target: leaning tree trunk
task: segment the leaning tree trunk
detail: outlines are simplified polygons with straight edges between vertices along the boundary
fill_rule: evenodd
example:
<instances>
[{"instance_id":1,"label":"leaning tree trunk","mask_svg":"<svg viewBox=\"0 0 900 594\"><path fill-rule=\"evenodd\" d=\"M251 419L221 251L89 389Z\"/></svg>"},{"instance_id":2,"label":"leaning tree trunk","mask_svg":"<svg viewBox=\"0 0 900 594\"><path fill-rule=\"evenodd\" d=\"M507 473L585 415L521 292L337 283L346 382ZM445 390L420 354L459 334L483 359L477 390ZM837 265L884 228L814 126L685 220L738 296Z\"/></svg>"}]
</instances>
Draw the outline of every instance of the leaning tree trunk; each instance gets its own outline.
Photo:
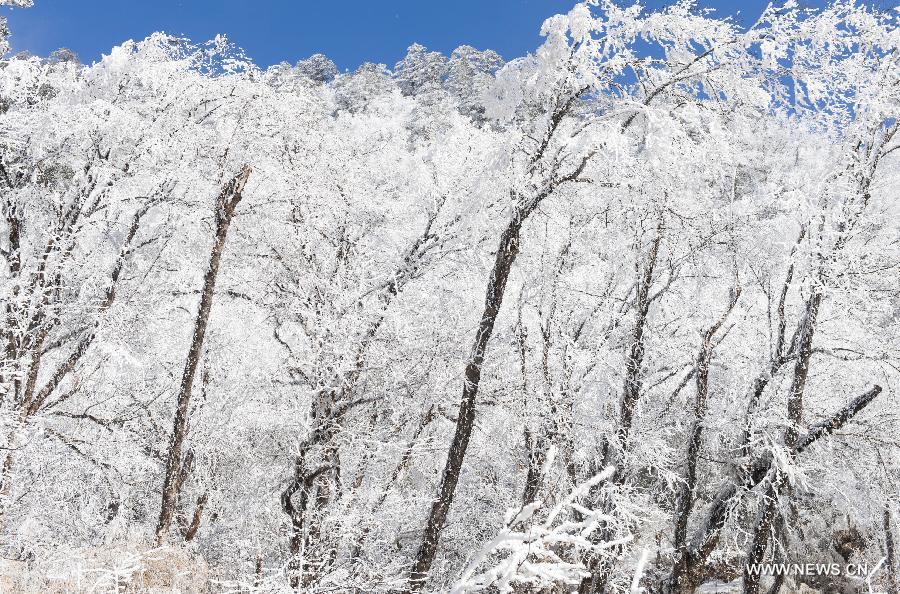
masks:
<instances>
[{"instance_id":1,"label":"leaning tree trunk","mask_svg":"<svg viewBox=\"0 0 900 594\"><path fill-rule=\"evenodd\" d=\"M691 594L704 578L704 566L715 549L734 503L743 491L750 491L764 481L770 480L774 472L772 456L768 455L755 460L749 465L749 470L740 489L737 483L729 481L722 485L713 497L710 505L700 525L696 530L684 552L687 557L686 569L676 594ZM883 391L880 386L876 385L868 391L852 399L843 407L824 420L810 426L798 441L795 452L797 456L805 452L812 444L842 428L871 403Z\"/></svg>"},{"instance_id":2,"label":"leaning tree trunk","mask_svg":"<svg viewBox=\"0 0 900 594\"><path fill-rule=\"evenodd\" d=\"M520 232L524 223L545 199L562 184L580 179L585 168L593 153L588 153L570 173L558 177L554 175L538 193L529 197L518 196L511 219L501 235L493 266L488 280L483 311L464 373L464 383L455 430L439 485L438 494L432 505L427 518L422 542L410 572L408 591L417 591L423 588L436 554L438 541L446 520L453 499L475 419L475 407L486 349L499 313L511 269L519 252ZM543 157L560 124L586 89L575 91L553 111L548 127L536 152L531 159L532 169Z\"/></svg>"},{"instance_id":3,"label":"leaning tree trunk","mask_svg":"<svg viewBox=\"0 0 900 594\"><path fill-rule=\"evenodd\" d=\"M201 353L211 311L214 291L222 255L225 247L228 231L236 208L242 197L242 193L252 170L246 164L238 174L223 187L216 200L216 210L215 214L216 228L214 241L201 295L201 300L179 390L173 428L169 446L162 492L160 516L156 530L157 544L162 544L166 539L174 514L181 485L179 478L183 466L182 451L187 432L189 406L193 383Z\"/></svg>"},{"instance_id":4,"label":"leaning tree trunk","mask_svg":"<svg viewBox=\"0 0 900 594\"><path fill-rule=\"evenodd\" d=\"M792 458L796 457L803 411L803 396L808 376L813 340L818 312L822 297L820 292L816 291L808 298L799 337L798 356L795 364L793 380L788 394L787 407L789 425L785 432L784 440ZM760 574L750 570L751 566L759 564L764 557L770 540L771 529L777 513L780 487L785 484L785 478L781 472L776 472L774 476L766 483L744 569L743 594L758 594Z\"/></svg>"},{"instance_id":5,"label":"leaning tree trunk","mask_svg":"<svg viewBox=\"0 0 900 594\"><path fill-rule=\"evenodd\" d=\"M475 419L475 404L487 345L499 313L509 275L519 251L519 237L522 225L537 205L530 209L517 208L511 221L502 234L493 267L488 282L484 308L469 359L465 368L463 392L460 404L457 423L438 491L438 496L433 503L427 520L422 543L418 551L410 576L410 588L417 591L423 586L435 557L439 537L444 525L452 502Z\"/></svg>"},{"instance_id":6,"label":"leaning tree trunk","mask_svg":"<svg viewBox=\"0 0 900 594\"><path fill-rule=\"evenodd\" d=\"M38 374L42 364L44 351L43 346L54 324L39 329L45 322L47 309L60 307L59 302L49 302L49 292L41 301L41 306L31 316L27 326L33 329L36 336L33 340L22 341L11 332L5 351L10 361L14 361L27 350L31 352L26 384L23 392L19 378L14 379L12 394L14 406L18 409L18 419L19 429L15 429L8 441L12 443L18 430L22 429L41 411L61 404L72 395L73 391L58 395L57 390L66 378L70 376L95 339L100 322L99 317L111 308L117 295L117 287L145 215L162 197L158 195L146 202L135 212L118 256L110 273L110 281L96 311L98 318L93 325L82 330L83 334L77 342L68 357L59 362L45 385L39 390L37 384ZM12 447L8 451L0 468L0 527L2 527L5 513L5 502L11 490L16 448ZM11 227L9 240L14 253L10 270L17 275L21 272L19 250L19 223L8 218ZM55 249L59 249L58 237L54 235L48 242L42 261L47 261ZM9 302L6 309L10 328L14 327L16 314ZM60 228L70 233L76 219L70 218L71 223L61 224ZM17 284L13 289L13 296L17 295L21 287ZM32 290L40 287L33 285Z\"/></svg>"},{"instance_id":7,"label":"leaning tree trunk","mask_svg":"<svg viewBox=\"0 0 900 594\"><path fill-rule=\"evenodd\" d=\"M728 307L723 316L704 333L701 346L694 369L696 388L692 423L688 438L685 475L685 479L678 497L675 516L673 546L675 553L675 560L669 581L666 586L668 592L677 592L689 560L686 550L687 526L693 508L697 483L697 470L702 447L703 427L707 410L707 402L709 390L709 370L715 345L714 338L737 303L741 291L739 287L731 293Z\"/></svg>"},{"instance_id":8,"label":"leaning tree trunk","mask_svg":"<svg viewBox=\"0 0 900 594\"><path fill-rule=\"evenodd\" d=\"M475 419L475 407L487 345L499 313L511 269L519 252L521 226L539 205L560 183L577 179L581 174L589 158L585 158L572 173L558 180L532 199L519 202L508 225L501 235L493 267L488 280L484 307L472 349L464 373L464 383L455 432L450 447L438 491L438 497L434 500L427 519L422 542L411 570L409 591L417 591L423 587L435 557L438 541L443 528L452 502Z\"/></svg>"},{"instance_id":9,"label":"leaning tree trunk","mask_svg":"<svg viewBox=\"0 0 900 594\"><path fill-rule=\"evenodd\" d=\"M662 237L662 226L660 223L645 262L638 268L637 287L635 305L636 312L630 347L625 362L625 375L615 445L608 442L604 445L603 467L614 467L614 473L609 482L613 485L621 485L625 477L622 463L633 424L634 414L643 386L643 365L645 353L645 330L651 302L650 292ZM612 561L595 555L587 558L588 575L582 579L578 589L578 594L590 594L603 591L612 569ZM602 530L594 538L601 540L608 540L612 537L608 530ZM605 512L609 511L610 502L605 500L601 504ZM591 493L590 497L595 497L596 493Z\"/></svg>"}]
</instances>

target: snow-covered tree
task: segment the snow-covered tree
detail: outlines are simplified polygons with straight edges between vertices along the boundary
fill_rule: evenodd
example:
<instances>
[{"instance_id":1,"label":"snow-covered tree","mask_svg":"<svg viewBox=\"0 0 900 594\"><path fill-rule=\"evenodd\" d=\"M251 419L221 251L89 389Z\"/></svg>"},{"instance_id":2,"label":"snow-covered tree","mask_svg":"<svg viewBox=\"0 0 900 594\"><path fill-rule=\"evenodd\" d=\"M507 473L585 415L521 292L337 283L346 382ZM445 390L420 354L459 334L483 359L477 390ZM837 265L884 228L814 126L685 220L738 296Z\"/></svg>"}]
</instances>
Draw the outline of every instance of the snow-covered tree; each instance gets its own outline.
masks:
<instances>
[{"instance_id":1,"label":"snow-covered tree","mask_svg":"<svg viewBox=\"0 0 900 594\"><path fill-rule=\"evenodd\" d=\"M0 57L4 56L10 51L9 38L10 32L8 26L8 22L5 16L0 16ZM0 7L12 7L25 8L33 6L33 0L0 0Z\"/></svg>"},{"instance_id":2,"label":"snow-covered tree","mask_svg":"<svg viewBox=\"0 0 900 594\"><path fill-rule=\"evenodd\" d=\"M401 91L405 95L425 94L441 87L443 80L447 74L448 62L447 58L438 52L430 52L423 46L419 44L413 44L408 48L406 56L394 66L394 76Z\"/></svg>"},{"instance_id":3,"label":"snow-covered tree","mask_svg":"<svg viewBox=\"0 0 900 594\"><path fill-rule=\"evenodd\" d=\"M544 22L541 47L505 63L495 52L460 46L448 57L415 44L393 69L372 62L342 74L325 55L260 69L223 36L202 44L160 33L113 48L95 64L82 65L72 55L16 56L0 63L0 590L324 592L696 592L724 586L735 592L896 588L898 421L894 404L900 381L900 172L898 15L842 0L819 10L773 4L746 28L683 1L656 11L609 1L585 2ZM762 577L747 566L807 560L878 566L867 585L846 575Z\"/></svg>"}]
</instances>

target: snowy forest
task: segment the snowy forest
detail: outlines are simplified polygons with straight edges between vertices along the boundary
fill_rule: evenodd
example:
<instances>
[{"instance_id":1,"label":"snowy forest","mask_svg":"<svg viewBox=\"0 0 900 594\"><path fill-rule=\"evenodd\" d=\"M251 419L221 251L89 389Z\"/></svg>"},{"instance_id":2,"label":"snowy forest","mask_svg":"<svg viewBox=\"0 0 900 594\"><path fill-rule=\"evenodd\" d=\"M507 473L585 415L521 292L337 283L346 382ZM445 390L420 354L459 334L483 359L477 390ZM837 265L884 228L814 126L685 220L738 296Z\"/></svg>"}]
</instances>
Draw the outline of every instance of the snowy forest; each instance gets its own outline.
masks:
<instances>
[{"instance_id":1,"label":"snowy forest","mask_svg":"<svg viewBox=\"0 0 900 594\"><path fill-rule=\"evenodd\" d=\"M791 1L775 4L743 26L682 0L656 11L611 0L593 0L544 21L541 45L521 58L461 45L448 56L413 44L400 62L342 72L324 55L261 69L224 36L202 43L161 33L119 45L89 66L65 49L43 57L11 52L7 21L0 22L0 534L0 592L454 593L898 593L900 511L900 13L845 0L812 11ZM869 572L778 575L753 570L766 563L865 564ZM31 0L3 0L25 11Z\"/></svg>"}]
</instances>

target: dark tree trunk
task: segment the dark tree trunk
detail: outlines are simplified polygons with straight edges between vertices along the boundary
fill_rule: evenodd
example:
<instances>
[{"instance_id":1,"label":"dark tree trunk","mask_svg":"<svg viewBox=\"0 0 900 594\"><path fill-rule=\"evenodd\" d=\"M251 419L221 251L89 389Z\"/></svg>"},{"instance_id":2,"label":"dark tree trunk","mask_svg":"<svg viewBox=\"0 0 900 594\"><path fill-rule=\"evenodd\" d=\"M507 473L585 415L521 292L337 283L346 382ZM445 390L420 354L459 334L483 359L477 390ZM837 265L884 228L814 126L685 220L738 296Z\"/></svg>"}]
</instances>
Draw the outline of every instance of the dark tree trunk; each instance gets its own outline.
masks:
<instances>
[{"instance_id":1,"label":"dark tree trunk","mask_svg":"<svg viewBox=\"0 0 900 594\"><path fill-rule=\"evenodd\" d=\"M383 285L380 302L381 310L363 331L352 369L334 379L339 388L322 387L315 392L310 408L310 419L315 427L301 444L295 460L293 478L281 495L282 509L291 519L289 578L292 588L306 587L316 581L324 568L334 562L337 547L332 546L327 552L317 551L319 558L313 558L313 550L322 536L321 523L338 488L340 479L340 458L335 439L341 430L343 416L353 406L361 402L350 399L356 383L364 368L368 349L375 338L393 300L420 269L429 250L440 244L440 239L433 228L444 203L443 199L429 217L422 234L409 246L399 266ZM365 530L351 552L351 557L357 557L359 544L366 535ZM433 419L430 408L420 431ZM395 478L406 463L402 460L396 471ZM342 259L345 248L341 245L338 257ZM387 486L381 501L387 497Z\"/></svg>"},{"instance_id":2,"label":"dark tree trunk","mask_svg":"<svg viewBox=\"0 0 900 594\"><path fill-rule=\"evenodd\" d=\"M685 480L678 498L675 517L673 545L676 557L667 587L668 591L677 592L681 585L682 578L687 568L689 557L686 550L686 541L688 521L692 512L697 481L697 469L702 443L703 424L707 409L709 369L714 347L713 339L735 306L740 295L739 287L731 293L729 304L723 316L704 333L694 372L696 387L692 426L689 432L686 461Z\"/></svg>"},{"instance_id":3,"label":"dark tree trunk","mask_svg":"<svg viewBox=\"0 0 900 594\"><path fill-rule=\"evenodd\" d=\"M625 363L625 377L620 405L619 421L616 433L616 444L610 444L608 440L604 445L603 467L614 466L615 470L609 482L614 485L621 485L625 476L622 462L633 424L634 412L641 394L642 388L646 322L651 302L650 293L662 235L662 227L660 224L645 261L638 270L637 287L635 302L636 311L631 344ZM603 591L612 569L612 561L592 555L586 563L590 575L583 579L578 588L578 594L590 594ZM610 536L610 532L601 529L596 538L606 541ZM609 502L599 502L608 513ZM594 499L597 494L590 494Z\"/></svg>"},{"instance_id":4,"label":"dark tree trunk","mask_svg":"<svg viewBox=\"0 0 900 594\"><path fill-rule=\"evenodd\" d=\"M889 507L885 507L883 514L883 527L885 535L885 548L886 558L885 563L887 572L888 594L898 594L898 589L896 573L896 568L895 547L892 528L891 513Z\"/></svg>"},{"instance_id":5,"label":"dark tree trunk","mask_svg":"<svg viewBox=\"0 0 900 594\"><path fill-rule=\"evenodd\" d=\"M770 381L787 361L792 352L797 347L794 343L787 345L785 341L786 335L786 303L787 295L793 281L795 266L793 259L798 248L806 236L806 226L803 226L790 254L791 260L779 296L776 312L778 322L775 338L768 369L757 376L750 389L744 423L744 428L738 449L742 457L749 458L752 427L752 419L764 390ZM801 330L798 326L797 333Z\"/></svg>"},{"instance_id":6,"label":"dark tree trunk","mask_svg":"<svg viewBox=\"0 0 900 594\"><path fill-rule=\"evenodd\" d=\"M24 390L20 378L13 381L12 397L18 408L18 418L23 426L38 412L60 404L74 392L70 392L48 402L64 379L72 372L93 342L101 320L95 321L94 326L83 330L84 334L78 341L69 356L58 365L45 385L38 391L37 381L46 341L56 322L45 322L47 308L59 303L50 303L50 293L46 292L41 304L28 323L32 339L23 341L14 331L17 314L10 301L6 307L8 330L9 334L5 350L9 361L15 361L20 356L24 357L26 349L32 351ZM114 303L119 279L131 252L143 218L159 200L151 199L135 212L128 231L110 275L110 281L97 310L98 315L107 311ZM4 513L3 500L11 491L13 468L15 464L14 447L5 456L0 475L0 526L2 526ZM9 219L11 252L10 271L18 276L21 269L19 238L19 220L17 216ZM45 248L39 270L43 271L46 262L59 242L54 235ZM60 223L59 230L69 232L73 223ZM13 296L17 295L22 287L18 284L13 287ZM75 216L70 208L70 221Z\"/></svg>"},{"instance_id":7,"label":"dark tree trunk","mask_svg":"<svg viewBox=\"0 0 900 594\"><path fill-rule=\"evenodd\" d=\"M714 550L733 504L740 493L737 483L728 481L719 490L714 497L701 524L694 533L685 551L687 558L684 573L680 581L680 586L675 592L682 594L691 594L704 578L704 567L707 560ZM814 443L840 429L876 398L883 389L877 385L868 391L856 397L823 421L809 426L804 434L799 438L796 449L796 455L800 455ZM756 460L750 465L743 486L745 490L753 489L769 476L772 469L772 459L768 456Z\"/></svg>"},{"instance_id":8,"label":"dark tree trunk","mask_svg":"<svg viewBox=\"0 0 900 594\"><path fill-rule=\"evenodd\" d=\"M784 441L789 450L791 457L796 457L799 434L803 413L803 395L808 377L814 333L822 294L816 290L807 300L804 316L799 331L798 349L793 378L787 399L788 427L785 432ZM749 568L763 561L769 542L773 523L778 512L778 501L780 494L780 487L785 484L784 478L780 473L776 473L767 486L763 495L744 569L744 579L743 588L744 594L759 594L759 572L751 572Z\"/></svg>"},{"instance_id":9,"label":"dark tree trunk","mask_svg":"<svg viewBox=\"0 0 900 594\"><path fill-rule=\"evenodd\" d=\"M549 404L549 411L542 419L535 436L526 428L525 438L528 457L528 467L523 495L523 504L529 504L535 501L542 484L544 467L547 460L548 449L559 436L558 425L560 421L558 403L554 395L549 361L551 342L551 319L548 319L541 327L542 347L541 364L545 397ZM523 377L523 385L525 378L525 352L523 343L520 354Z\"/></svg>"},{"instance_id":10,"label":"dark tree trunk","mask_svg":"<svg viewBox=\"0 0 900 594\"><path fill-rule=\"evenodd\" d=\"M542 480L541 473L543 467L546 461L546 446L545 442L540 435L536 438L531 435L530 431L526 431L526 450L528 457L528 465L522 499L524 505L534 502L540 489Z\"/></svg>"},{"instance_id":11,"label":"dark tree trunk","mask_svg":"<svg viewBox=\"0 0 900 594\"><path fill-rule=\"evenodd\" d=\"M758 513L747 555L744 569L743 590L745 594L758 594L760 586L760 571L750 571L750 567L755 566L762 562L767 551L772 529L778 509L779 491L784 482L782 474L776 471L766 485L759 506Z\"/></svg>"},{"instance_id":12,"label":"dark tree trunk","mask_svg":"<svg viewBox=\"0 0 900 594\"><path fill-rule=\"evenodd\" d=\"M542 445L537 443L531 429L526 421L523 431L523 436L526 458L528 465L522 499L524 505L533 502L539 487L539 477L537 469L539 465L539 449ZM527 331L522 321L522 302L519 306L516 335L519 358L521 381L520 389L523 396L523 410L527 415L530 405L528 394Z\"/></svg>"},{"instance_id":13,"label":"dark tree trunk","mask_svg":"<svg viewBox=\"0 0 900 594\"><path fill-rule=\"evenodd\" d=\"M339 426L340 418L350 406L334 407L334 390L322 390L327 393L316 396L315 401L320 404L329 403L327 407L319 410L313 421L320 423L301 444L295 460L294 475L291 482L281 496L282 510L291 518L291 534L289 544L291 556L288 567L291 586L295 588L308 585L318 578L311 570L316 563L328 559L313 559L309 551L310 545L318 540L321 533L320 524L325 507L330 500L335 479L336 464L331 445Z\"/></svg>"},{"instance_id":14,"label":"dark tree trunk","mask_svg":"<svg viewBox=\"0 0 900 594\"><path fill-rule=\"evenodd\" d=\"M204 493L197 500L195 510L192 519L185 532L184 537L185 541L188 542L192 541L195 537L200 527L203 512L208 501L208 494Z\"/></svg>"},{"instance_id":15,"label":"dark tree trunk","mask_svg":"<svg viewBox=\"0 0 900 594\"><path fill-rule=\"evenodd\" d=\"M785 443L791 451L796 449L803 413L803 396L808 376L813 340L818 313L822 297L822 293L814 292L807 301L805 313L799 335L799 343L792 384L789 391L787 405L789 426L785 436Z\"/></svg>"},{"instance_id":16,"label":"dark tree trunk","mask_svg":"<svg viewBox=\"0 0 900 594\"><path fill-rule=\"evenodd\" d=\"M216 230L208 267L204 280L200 304L177 398L176 411L169 445L162 491L160 516L156 530L156 539L158 544L162 544L166 539L174 514L179 492L178 478L181 473L182 463L182 451L188 428L188 411L194 378L201 354L212 306L214 291L222 255L225 247L228 231L236 208L242 197L242 192L251 173L250 166L244 166L240 172L223 187L216 200L215 209Z\"/></svg>"},{"instance_id":17,"label":"dark tree trunk","mask_svg":"<svg viewBox=\"0 0 900 594\"><path fill-rule=\"evenodd\" d=\"M651 246L637 283L636 315L631 345L625 364L625 376L622 398L620 404L620 416L617 432L618 443L621 450L614 447L608 448L604 466L616 465L616 472L611 481L617 484L621 481L623 470L620 463L621 455L627 448L627 444L633 423L634 411L642 391L643 369L646 323L650 305L650 291L662 236L661 226Z\"/></svg>"},{"instance_id":18,"label":"dark tree trunk","mask_svg":"<svg viewBox=\"0 0 900 594\"><path fill-rule=\"evenodd\" d=\"M411 570L410 581L411 590L421 590L428 575L436 553L439 536L443 528L452 502L475 419L475 407L486 348L499 313L510 272L519 250L519 236L522 225L536 205L529 210L519 207L501 237L492 271L488 282L484 308L469 360L464 371L464 384L456 428L450 447L438 492L427 519L422 542Z\"/></svg>"},{"instance_id":19,"label":"dark tree trunk","mask_svg":"<svg viewBox=\"0 0 900 594\"><path fill-rule=\"evenodd\" d=\"M552 178L540 192L529 198L519 196L511 219L501 235L493 266L488 280L483 310L469 358L464 371L464 383L455 430L439 485L438 494L432 505L427 518L422 541L410 572L408 591L418 591L423 587L435 557L439 538L444 526L452 502L475 419L475 407L481 376L481 369L492 332L501 307L509 275L519 251L520 232L523 224L544 200L558 187L564 183L579 179L592 154L588 154L566 175ZM553 112L548 129L541 144L532 159L532 168L541 159L559 125L585 88L573 94Z\"/></svg>"}]
</instances>

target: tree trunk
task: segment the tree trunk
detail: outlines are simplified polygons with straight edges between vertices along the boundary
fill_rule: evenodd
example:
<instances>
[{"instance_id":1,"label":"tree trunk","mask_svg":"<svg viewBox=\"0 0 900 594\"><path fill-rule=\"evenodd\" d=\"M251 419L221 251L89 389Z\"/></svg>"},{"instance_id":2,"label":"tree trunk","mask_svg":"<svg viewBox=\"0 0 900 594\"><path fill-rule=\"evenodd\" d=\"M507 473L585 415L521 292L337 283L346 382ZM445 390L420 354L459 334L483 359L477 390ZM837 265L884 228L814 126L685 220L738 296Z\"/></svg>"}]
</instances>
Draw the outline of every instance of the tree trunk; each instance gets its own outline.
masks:
<instances>
[{"instance_id":1,"label":"tree trunk","mask_svg":"<svg viewBox=\"0 0 900 594\"><path fill-rule=\"evenodd\" d=\"M215 214L216 228L214 241L201 295L201 300L179 390L173 428L169 446L162 491L160 515L156 531L156 544L162 544L166 539L174 514L179 492L178 478L181 474L182 460L182 451L188 428L188 411L194 378L202 350L212 305L214 291L222 255L225 247L228 231L236 208L242 197L242 192L251 173L251 168L245 165L237 175L223 187L216 200L216 210Z\"/></svg>"},{"instance_id":2,"label":"tree trunk","mask_svg":"<svg viewBox=\"0 0 900 594\"><path fill-rule=\"evenodd\" d=\"M793 381L789 391L787 404L789 425L785 437L785 443L791 451L795 450L799 436L798 432L802 422L803 410L803 395L808 376L814 333L822 294L817 291L808 299L800 334L797 360L795 364Z\"/></svg>"},{"instance_id":3,"label":"tree trunk","mask_svg":"<svg viewBox=\"0 0 900 594\"><path fill-rule=\"evenodd\" d=\"M203 512L208 500L208 494L204 493L198 498L192 519L185 532L184 537L185 541L188 542L192 541L195 537L200 527Z\"/></svg>"},{"instance_id":4,"label":"tree trunk","mask_svg":"<svg viewBox=\"0 0 900 594\"><path fill-rule=\"evenodd\" d=\"M785 432L784 441L792 458L796 457L803 412L803 395L808 376L813 340L818 312L822 297L820 292L814 291L807 301L804 316L799 333L798 353L792 383L788 394L787 407L789 425ZM768 547L773 522L778 511L779 487L785 484L784 478L780 473L776 473L764 492L745 565L743 590L744 594L759 594L759 572L751 572L748 568L762 562Z\"/></svg>"},{"instance_id":5,"label":"tree trunk","mask_svg":"<svg viewBox=\"0 0 900 594\"><path fill-rule=\"evenodd\" d=\"M519 236L522 225L531 212L519 207L501 237L492 271L489 278L483 312L469 360L465 368L463 390L455 433L451 444L438 491L438 496L432 506L427 519L422 543L418 551L410 576L410 588L414 591L422 588L432 565L437 549L438 539L443 528L452 502L475 419L475 406L486 348L499 312L510 272L519 250Z\"/></svg>"},{"instance_id":6,"label":"tree trunk","mask_svg":"<svg viewBox=\"0 0 900 594\"><path fill-rule=\"evenodd\" d=\"M680 587L680 583L689 559L685 549L688 523L693 507L697 478L697 469L702 443L703 424L707 409L709 369L714 347L713 339L736 304L741 292L739 287L731 293L728 307L721 319L705 332L695 368L696 391L691 429L689 433L686 461L685 481L678 498L674 526L673 548L676 554L676 558L667 587L668 591L676 592Z\"/></svg>"},{"instance_id":7,"label":"tree trunk","mask_svg":"<svg viewBox=\"0 0 900 594\"><path fill-rule=\"evenodd\" d=\"M738 485L734 482L728 481L719 490L713 498L703 521L694 533L685 551L687 560L679 588L675 592L682 594L690 594L702 582L704 567L707 560L716 547L721 531L724 527L733 503L739 495ZM821 422L809 426L797 444L796 455L800 455L814 443L840 429L875 399L883 389L876 384L872 389L854 398L843 407ZM768 456L756 460L750 465L743 487L746 491L753 489L769 476L772 466L772 458Z\"/></svg>"},{"instance_id":8,"label":"tree trunk","mask_svg":"<svg viewBox=\"0 0 900 594\"><path fill-rule=\"evenodd\" d=\"M770 481L766 484L759 507L757 517L749 547L744 568L743 590L744 594L755 594L759 592L761 574L757 571L751 571L750 568L759 564L763 561L767 550L775 517L778 512L778 504L780 493L780 488L785 482L782 473L776 471Z\"/></svg>"},{"instance_id":9,"label":"tree trunk","mask_svg":"<svg viewBox=\"0 0 900 594\"><path fill-rule=\"evenodd\" d=\"M541 365L545 398L549 404L549 411L542 418L535 436L527 427L525 432L526 450L528 457L528 467L523 495L523 504L527 505L535 501L542 484L544 468L551 443L558 440L559 408L556 398L553 393L553 384L550 370L551 322L553 309L541 328L542 348ZM525 353L523 344L520 348L520 355L523 377L523 385L525 378Z\"/></svg>"},{"instance_id":10,"label":"tree trunk","mask_svg":"<svg viewBox=\"0 0 900 594\"><path fill-rule=\"evenodd\" d=\"M886 506L883 513L883 525L885 536L885 546L886 558L885 563L887 571L887 579L888 589L887 594L898 594L898 588L896 574L896 569L895 548L893 534L890 508Z\"/></svg>"},{"instance_id":11,"label":"tree trunk","mask_svg":"<svg viewBox=\"0 0 900 594\"><path fill-rule=\"evenodd\" d=\"M309 414L313 429L301 444L295 461L293 478L281 495L282 510L291 518L289 576L290 584L295 589L315 582L319 577L313 572L317 562L320 570L333 562L336 552L335 546L318 560L312 558L310 550L322 534L320 523L325 516L339 481L339 452L334 440L342 428L342 416L355 404L361 402L350 400L357 381L363 371L368 350L385 319L392 301L415 276L429 251L439 245L441 240L433 228L444 204L442 199L429 217L423 232L409 247L396 271L384 283L380 300L381 310L363 332L352 369L331 380L341 388L320 387L313 396ZM357 545L351 551L351 558L358 554ZM431 421L430 411L421 429ZM298 493L300 500L296 503L292 500Z\"/></svg>"},{"instance_id":12,"label":"tree trunk","mask_svg":"<svg viewBox=\"0 0 900 594\"><path fill-rule=\"evenodd\" d=\"M774 343L768 368L756 377L750 389L744 423L744 428L740 442L739 450L741 457L749 459L752 428L752 419L762 394L769 382L786 362L796 346L796 344L786 345L785 341L786 333L786 303L787 295L793 280L795 268L794 257L806 234L807 227L804 225L790 253L790 262L782 285L776 310L778 322ZM801 328L797 328L796 338Z\"/></svg>"},{"instance_id":13,"label":"tree trunk","mask_svg":"<svg viewBox=\"0 0 900 594\"><path fill-rule=\"evenodd\" d=\"M612 444L607 440L604 447L603 467L615 467L613 476L608 481L613 485L621 485L625 477L622 461L626 450L633 422L634 412L641 394L643 377L642 373L645 350L645 328L650 306L650 291L662 236L662 225L660 224L645 261L638 269L637 288L635 303L636 312L631 344L625 363L625 377L620 405L619 421L616 433L616 443ZM578 594L590 594L603 591L612 569L612 562L607 558L592 556L586 562L589 574L580 582ZM600 530L595 538L608 541L610 535L607 530ZM601 502L605 513L609 511L609 502Z\"/></svg>"},{"instance_id":14,"label":"tree trunk","mask_svg":"<svg viewBox=\"0 0 900 594\"><path fill-rule=\"evenodd\" d=\"M623 470L620 463L621 455L627 448L627 443L633 423L634 411L641 394L643 377L642 373L645 350L645 329L650 306L650 291L662 236L662 229L660 225L638 280L638 289L636 299L636 317L630 350L625 363L626 370L620 409L620 418L617 430L618 445L621 451L614 447L608 448L604 466L616 465L615 474L611 480L617 484L621 481Z\"/></svg>"},{"instance_id":15,"label":"tree trunk","mask_svg":"<svg viewBox=\"0 0 900 594\"><path fill-rule=\"evenodd\" d=\"M488 280L484 308L464 374L464 383L455 430L439 485L438 494L430 509L423 534L423 539L410 572L408 592L422 590L436 554L438 541L443 528L452 502L475 419L475 407L486 349L499 313L511 269L518 254L521 227L543 200L562 184L579 179L593 153L588 153L572 171L562 176L556 176L556 170L540 191L529 197L518 196L512 218L501 235L493 266ZM560 124L583 93L587 91L586 87L576 91L557 104L550 117L549 125L536 151L530 159L529 175L542 159ZM555 167L560 167L557 159Z\"/></svg>"}]
</instances>

